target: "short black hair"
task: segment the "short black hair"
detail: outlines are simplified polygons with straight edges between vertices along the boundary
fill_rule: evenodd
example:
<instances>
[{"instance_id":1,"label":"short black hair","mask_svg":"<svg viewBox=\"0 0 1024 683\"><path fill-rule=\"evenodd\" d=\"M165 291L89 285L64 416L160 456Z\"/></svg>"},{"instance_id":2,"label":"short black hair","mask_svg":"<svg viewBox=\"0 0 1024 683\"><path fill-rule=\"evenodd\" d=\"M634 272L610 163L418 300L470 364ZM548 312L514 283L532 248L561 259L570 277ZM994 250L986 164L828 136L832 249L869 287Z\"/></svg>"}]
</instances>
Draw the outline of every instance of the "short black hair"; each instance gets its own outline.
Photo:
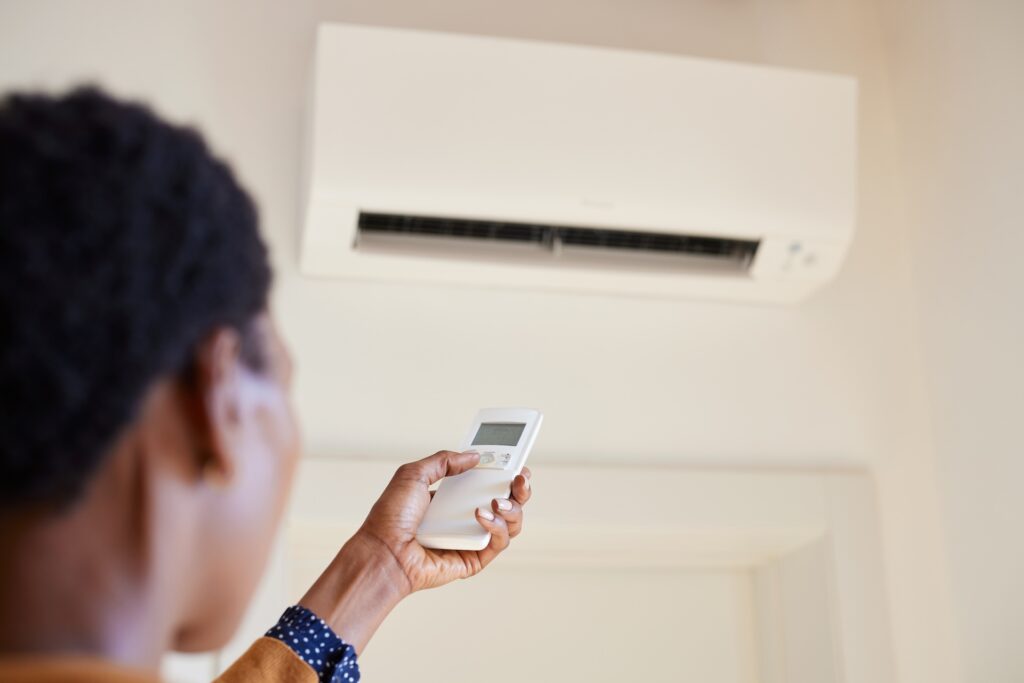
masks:
<instances>
[{"instance_id":1,"label":"short black hair","mask_svg":"<svg viewBox=\"0 0 1024 683\"><path fill-rule=\"evenodd\" d=\"M0 508L30 503L69 503L79 494L116 437L132 420L146 389L158 378L187 371L197 344L217 326L230 326L244 333L267 304L271 272L253 201L235 179L228 165L214 156L195 130L165 123L144 105L116 100L93 86L58 95L34 93L9 94L0 101Z\"/></svg>"}]
</instances>

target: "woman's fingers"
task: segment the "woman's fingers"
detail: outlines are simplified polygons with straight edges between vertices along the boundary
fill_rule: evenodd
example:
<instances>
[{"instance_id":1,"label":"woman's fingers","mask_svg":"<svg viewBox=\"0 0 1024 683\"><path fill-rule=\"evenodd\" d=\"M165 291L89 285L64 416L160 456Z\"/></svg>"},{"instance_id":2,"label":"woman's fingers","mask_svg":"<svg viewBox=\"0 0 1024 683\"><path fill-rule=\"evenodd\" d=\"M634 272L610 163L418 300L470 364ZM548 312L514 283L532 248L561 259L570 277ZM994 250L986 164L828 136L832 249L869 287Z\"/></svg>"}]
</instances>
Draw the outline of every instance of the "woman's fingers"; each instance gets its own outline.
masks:
<instances>
[{"instance_id":1,"label":"woman's fingers","mask_svg":"<svg viewBox=\"0 0 1024 683\"><path fill-rule=\"evenodd\" d=\"M522 506L513 499L498 498L491 501L491 508L494 513L504 519L508 529L510 539L516 537L521 531L522 527L523 515Z\"/></svg>"},{"instance_id":2,"label":"woman's fingers","mask_svg":"<svg viewBox=\"0 0 1024 683\"><path fill-rule=\"evenodd\" d=\"M516 476L512 483L511 492L511 498L523 506L530 498L532 494L530 480L530 471L524 467L522 473Z\"/></svg>"},{"instance_id":3,"label":"woman's fingers","mask_svg":"<svg viewBox=\"0 0 1024 683\"><path fill-rule=\"evenodd\" d=\"M507 523L502 516L485 507L481 507L476 510L476 518L483 528L490 532L491 536L489 545L478 553L481 569L486 566L502 551L509 546L509 531Z\"/></svg>"},{"instance_id":4,"label":"woman's fingers","mask_svg":"<svg viewBox=\"0 0 1024 683\"><path fill-rule=\"evenodd\" d=\"M510 498L494 499L491 504L492 512L504 519L508 528L510 538L514 538L522 531L523 521L523 505L531 498L530 470L524 467L522 473L516 476L512 484Z\"/></svg>"},{"instance_id":5,"label":"woman's fingers","mask_svg":"<svg viewBox=\"0 0 1024 683\"><path fill-rule=\"evenodd\" d=\"M514 478L509 498L492 499L491 505L478 508L475 513L478 523L490 533L490 541L487 547L476 553L459 552L459 556L471 575L484 568L509 546L510 539L521 532L523 524L523 506L531 497L530 470L524 467L521 474Z\"/></svg>"}]
</instances>

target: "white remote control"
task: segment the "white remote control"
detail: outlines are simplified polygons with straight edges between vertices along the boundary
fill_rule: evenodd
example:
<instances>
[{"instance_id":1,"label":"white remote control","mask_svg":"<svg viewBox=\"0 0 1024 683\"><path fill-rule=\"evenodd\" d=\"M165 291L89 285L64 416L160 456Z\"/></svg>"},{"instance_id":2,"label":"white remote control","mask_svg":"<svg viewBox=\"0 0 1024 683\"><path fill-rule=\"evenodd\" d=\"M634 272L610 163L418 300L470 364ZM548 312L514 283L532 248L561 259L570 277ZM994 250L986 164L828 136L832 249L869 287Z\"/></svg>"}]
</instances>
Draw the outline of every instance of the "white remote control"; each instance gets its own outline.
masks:
<instances>
[{"instance_id":1,"label":"white remote control","mask_svg":"<svg viewBox=\"0 0 1024 683\"><path fill-rule=\"evenodd\" d=\"M424 547L481 551L490 541L490 533L481 527L475 516L477 507L491 509L491 501L496 498L506 498L510 495L512 481L522 470L541 426L543 416L539 411L527 409L490 408L481 410L476 416L461 445L460 450L477 450L480 454L480 462L473 468L463 473L443 479L435 493L417 533L417 541Z\"/></svg>"}]
</instances>

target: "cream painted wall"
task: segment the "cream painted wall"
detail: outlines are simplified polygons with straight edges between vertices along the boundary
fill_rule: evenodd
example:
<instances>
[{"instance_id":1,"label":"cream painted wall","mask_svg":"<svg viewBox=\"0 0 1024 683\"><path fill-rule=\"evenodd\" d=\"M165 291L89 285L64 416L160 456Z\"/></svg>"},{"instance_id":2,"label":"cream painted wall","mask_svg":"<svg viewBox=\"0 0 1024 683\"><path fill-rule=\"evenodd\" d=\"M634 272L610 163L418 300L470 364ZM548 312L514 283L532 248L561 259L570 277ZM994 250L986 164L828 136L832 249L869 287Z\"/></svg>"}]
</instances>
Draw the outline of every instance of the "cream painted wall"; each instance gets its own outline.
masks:
<instances>
[{"instance_id":1,"label":"cream painted wall","mask_svg":"<svg viewBox=\"0 0 1024 683\"><path fill-rule=\"evenodd\" d=\"M0 88L66 84L92 78L123 94L141 95L175 118L197 122L231 159L258 198L279 271L275 306L300 363L296 402L307 426L308 452L319 457L406 459L452 443L478 405L520 403L543 407L549 418L534 463L639 462L870 467L877 480L898 671L903 681L937 682L958 680L925 394L925 375L917 334L895 133L879 18L869 0L730 0L603 0L527 0L511 3L453 0L431 3L405 1L154 3L106 0L87 3L2 0L0 4ZM548 39L682 53L855 74L861 81L859 233L839 281L799 308L770 308L673 301L376 285L301 279L294 270L303 94L314 24L324 19Z\"/></svg>"},{"instance_id":2,"label":"cream painted wall","mask_svg":"<svg viewBox=\"0 0 1024 683\"><path fill-rule=\"evenodd\" d=\"M939 3L902 0L886 5L894 93L906 158L913 244L937 458L965 680L992 683L1020 681L1024 675L1024 651L1021 647L1020 620L1024 613L1024 549L1019 528L1024 517L1024 459L1020 441L1021 412L1024 408L1024 365L1019 357L1024 346L1024 272L1020 261L1024 248L1024 45L1024 5L1018 1L945 0Z\"/></svg>"}]
</instances>

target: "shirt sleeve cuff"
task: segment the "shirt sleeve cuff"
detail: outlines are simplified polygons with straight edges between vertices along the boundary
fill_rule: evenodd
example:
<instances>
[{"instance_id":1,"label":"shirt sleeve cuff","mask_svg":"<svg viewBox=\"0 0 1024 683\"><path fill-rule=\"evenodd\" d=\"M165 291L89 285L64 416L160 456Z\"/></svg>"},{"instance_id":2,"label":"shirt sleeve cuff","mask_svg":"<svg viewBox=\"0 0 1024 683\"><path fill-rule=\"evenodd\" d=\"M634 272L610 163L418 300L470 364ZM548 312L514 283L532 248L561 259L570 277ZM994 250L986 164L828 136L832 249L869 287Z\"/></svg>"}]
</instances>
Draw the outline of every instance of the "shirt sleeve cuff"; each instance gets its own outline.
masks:
<instances>
[{"instance_id":1,"label":"shirt sleeve cuff","mask_svg":"<svg viewBox=\"0 0 1024 683\"><path fill-rule=\"evenodd\" d=\"M354 647L344 642L321 618L303 606L295 605L288 608L274 627L267 632L267 636L279 640L289 647L317 673L319 681L323 683L354 683L360 680L360 674Z\"/></svg>"}]
</instances>

